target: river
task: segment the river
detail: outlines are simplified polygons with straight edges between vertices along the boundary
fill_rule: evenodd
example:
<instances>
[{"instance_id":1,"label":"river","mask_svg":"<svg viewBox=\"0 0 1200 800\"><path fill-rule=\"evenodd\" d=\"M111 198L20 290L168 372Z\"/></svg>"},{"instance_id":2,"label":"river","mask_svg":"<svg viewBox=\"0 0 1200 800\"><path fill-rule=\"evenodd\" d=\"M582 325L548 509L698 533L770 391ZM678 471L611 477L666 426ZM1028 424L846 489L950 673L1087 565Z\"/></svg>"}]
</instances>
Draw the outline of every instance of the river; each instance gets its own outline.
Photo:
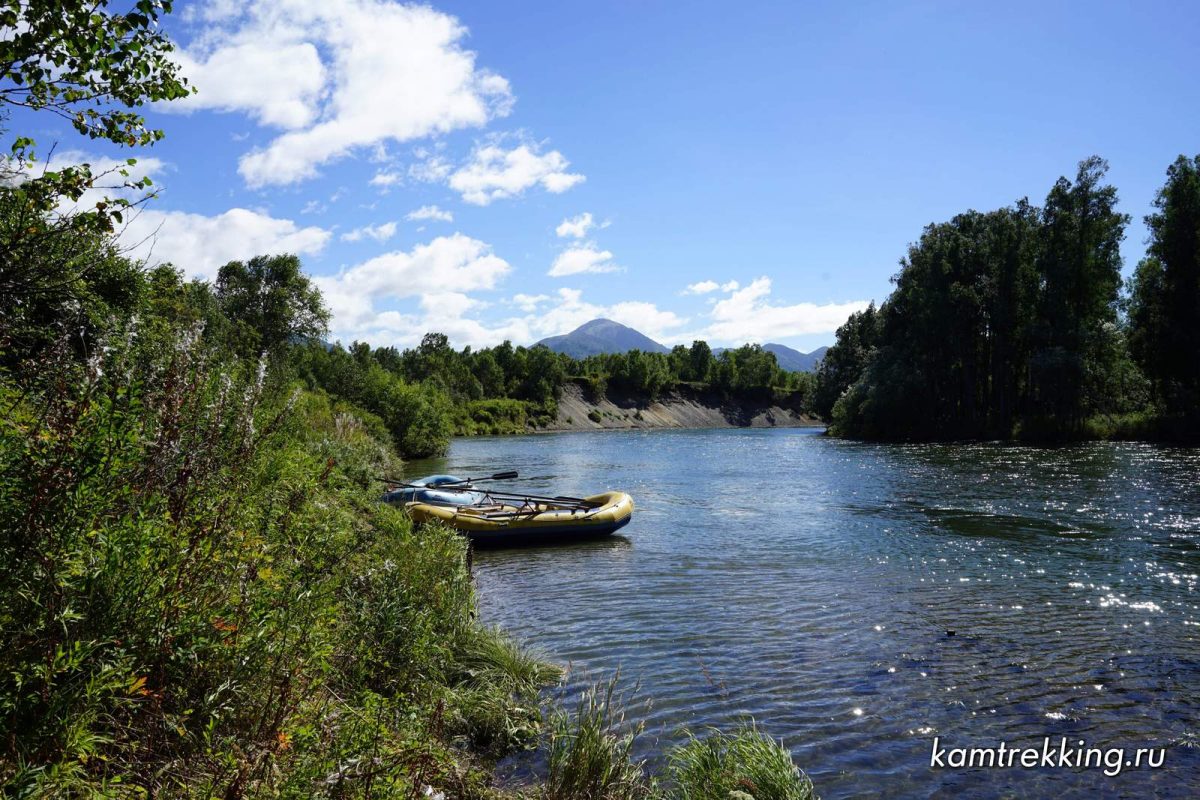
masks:
<instances>
[{"instance_id":1,"label":"river","mask_svg":"<svg viewBox=\"0 0 1200 800\"><path fill-rule=\"evenodd\" d=\"M620 671L624 685L641 684L634 710L646 723L637 754L655 763L684 733L753 718L762 730L784 741L824 797L1196 797L1200 787L1200 451L1131 443L1097 443L1050 449L993 444L880 445L836 440L807 429L576 433L455 440L447 457L410 465L410 475L442 471L469 476L516 468L523 478L512 486L571 495L618 488L632 494L638 507L632 523L611 540L569 546L479 551L474 562L482 614L571 668L572 687ZM1166 747L1162 768L1127 768L1113 778L1094 768L931 769L932 747L1038 747L1049 736L1056 751L1065 735L1071 747Z\"/></svg>"}]
</instances>

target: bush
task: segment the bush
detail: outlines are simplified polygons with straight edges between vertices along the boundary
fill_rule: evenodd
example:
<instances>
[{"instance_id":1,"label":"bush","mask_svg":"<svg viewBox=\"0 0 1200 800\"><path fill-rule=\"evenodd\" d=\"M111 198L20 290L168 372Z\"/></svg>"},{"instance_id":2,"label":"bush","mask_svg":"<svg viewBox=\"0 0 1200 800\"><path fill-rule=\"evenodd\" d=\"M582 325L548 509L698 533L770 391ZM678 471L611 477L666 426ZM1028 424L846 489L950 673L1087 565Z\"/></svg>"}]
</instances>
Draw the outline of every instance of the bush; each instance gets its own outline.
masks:
<instances>
[{"instance_id":1,"label":"bush","mask_svg":"<svg viewBox=\"0 0 1200 800\"><path fill-rule=\"evenodd\" d=\"M759 800L811 800L814 796L812 782L793 762L787 749L750 725L729 734L713 731L703 739L694 738L671 752L667 772L672 788L672 795L680 800L726 800L738 791Z\"/></svg>"},{"instance_id":2,"label":"bush","mask_svg":"<svg viewBox=\"0 0 1200 800\"><path fill-rule=\"evenodd\" d=\"M456 409L455 431L460 435L496 435L526 433L528 428L528 415L533 404L527 401L502 398L470 401L462 404Z\"/></svg>"},{"instance_id":3,"label":"bush","mask_svg":"<svg viewBox=\"0 0 1200 800\"><path fill-rule=\"evenodd\" d=\"M654 786L646 776L642 763L633 763L630 759L633 744L641 730L640 726L626 726L620 700L614 695L617 677L604 685L594 685L584 692L573 717L560 710L551 717L547 748L548 770L542 793L545 800L638 800L653 796Z\"/></svg>"},{"instance_id":4,"label":"bush","mask_svg":"<svg viewBox=\"0 0 1200 800\"><path fill-rule=\"evenodd\" d=\"M39 374L0 384L8 421L0 430L0 697L6 735L0 738L0 792L3 796L121 794L217 795L416 794L427 784L466 794L484 791L487 762L460 749L460 742L492 741L490 756L536 732L539 718L529 687L553 673L477 627L463 539L443 528L412 529L404 514L379 502L379 476L398 469L396 457L370 433L377 423L316 393L269 394L263 371L218 360L192 331L181 336L114 336L89 363L79 363L61 341L39 362ZM492 719L516 734L497 736ZM472 704L491 712L462 715Z\"/></svg>"},{"instance_id":5,"label":"bush","mask_svg":"<svg viewBox=\"0 0 1200 800\"><path fill-rule=\"evenodd\" d=\"M593 409L588 412L587 416L589 420L596 423L600 423L603 418L601 413L597 409Z\"/></svg>"}]
</instances>

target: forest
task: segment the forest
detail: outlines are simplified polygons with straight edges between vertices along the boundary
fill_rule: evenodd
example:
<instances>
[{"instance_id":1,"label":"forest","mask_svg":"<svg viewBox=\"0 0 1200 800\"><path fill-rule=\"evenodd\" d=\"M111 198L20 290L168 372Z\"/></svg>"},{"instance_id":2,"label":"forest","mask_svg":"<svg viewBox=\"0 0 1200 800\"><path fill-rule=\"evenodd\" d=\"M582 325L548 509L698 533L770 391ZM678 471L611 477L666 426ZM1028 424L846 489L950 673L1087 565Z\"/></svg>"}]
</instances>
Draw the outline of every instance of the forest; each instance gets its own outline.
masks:
<instances>
[{"instance_id":1,"label":"forest","mask_svg":"<svg viewBox=\"0 0 1200 800\"><path fill-rule=\"evenodd\" d=\"M900 263L894 290L884 303L853 315L838 332L818 371L812 406L838 435L874 439L1019 439L1050 441L1089 438L1122 438L1194 441L1200 432L1200 159L1180 157L1167 168L1166 179L1145 219L1149 234L1147 253L1124 286L1120 245L1131 218L1118 210L1117 190L1104 182L1108 164L1096 156L1081 162L1074 178L1057 180L1040 208L1024 200L990 212L967 211L947 222L928 225Z\"/></svg>"}]
</instances>

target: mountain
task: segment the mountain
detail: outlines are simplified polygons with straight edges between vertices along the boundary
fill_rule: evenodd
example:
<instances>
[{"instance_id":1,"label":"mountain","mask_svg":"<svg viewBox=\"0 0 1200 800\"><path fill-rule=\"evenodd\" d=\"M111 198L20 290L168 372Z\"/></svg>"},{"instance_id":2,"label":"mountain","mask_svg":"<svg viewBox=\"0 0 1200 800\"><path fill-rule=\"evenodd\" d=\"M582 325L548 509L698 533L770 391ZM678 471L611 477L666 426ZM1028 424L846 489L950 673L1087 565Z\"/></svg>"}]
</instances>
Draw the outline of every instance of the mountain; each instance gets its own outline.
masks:
<instances>
[{"instance_id":1,"label":"mountain","mask_svg":"<svg viewBox=\"0 0 1200 800\"><path fill-rule=\"evenodd\" d=\"M820 347L809 353L804 353L784 345L776 343L768 343L761 346L764 350L775 354L778 365L784 370L797 372L808 371L814 371L829 347ZM726 348L713 348L713 354L719 356Z\"/></svg>"},{"instance_id":2,"label":"mountain","mask_svg":"<svg viewBox=\"0 0 1200 800\"><path fill-rule=\"evenodd\" d=\"M774 353L779 366L784 370L797 372L806 371L814 371L817 365L829 347L821 347L809 353L804 353L781 344L773 343L768 343L763 345L764 350Z\"/></svg>"},{"instance_id":3,"label":"mountain","mask_svg":"<svg viewBox=\"0 0 1200 800\"><path fill-rule=\"evenodd\" d=\"M668 348L633 329L608 319L596 319L586 323L568 334L549 337L538 342L557 352L579 359L602 353L621 353L635 349L647 352L668 353ZM813 371L828 349L823 346L807 354L778 343L763 344L763 349L775 354L779 367L789 371ZM725 348L713 348L714 355L719 355Z\"/></svg>"},{"instance_id":4,"label":"mountain","mask_svg":"<svg viewBox=\"0 0 1200 800\"><path fill-rule=\"evenodd\" d=\"M564 353L576 359L603 353L620 353L635 349L650 352L667 353L669 349L633 329L607 319L596 319L586 323L568 334L549 337L538 342L557 352Z\"/></svg>"}]
</instances>

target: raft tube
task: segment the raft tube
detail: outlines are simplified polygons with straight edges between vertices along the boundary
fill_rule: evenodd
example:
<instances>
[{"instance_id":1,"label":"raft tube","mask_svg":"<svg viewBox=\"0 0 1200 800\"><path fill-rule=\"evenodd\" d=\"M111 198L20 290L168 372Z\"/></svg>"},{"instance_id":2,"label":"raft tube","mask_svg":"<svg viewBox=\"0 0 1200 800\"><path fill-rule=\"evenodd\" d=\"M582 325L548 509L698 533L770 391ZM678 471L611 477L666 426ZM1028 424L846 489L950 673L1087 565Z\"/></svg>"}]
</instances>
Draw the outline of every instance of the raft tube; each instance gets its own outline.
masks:
<instances>
[{"instance_id":1,"label":"raft tube","mask_svg":"<svg viewBox=\"0 0 1200 800\"><path fill-rule=\"evenodd\" d=\"M566 542L610 535L630 522L635 507L632 498L624 492L608 492L584 498L592 508L575 510L547 508L543 506L487 505L451 506L420 502L409 502L405 506L415 523L440 522L461 531L475 544L488 545Z\"/></svg>"},{"instance_id":2,"label":"raft tube","mask_svg":"<svg viewBox=\"0 0 1200 800\"><path fill-rule=\"evenodd\" d=\"M479 503L484 499L484 493L461 488L463 480L451 475L434 475L413 480L411 486L395 489L385 493L382 498L385 503L401 505L411 502L419 502L446 505L471 505ZM446 484L457 484L461 487L441 490L436 488Z\"/></svg>"}]
</instances>

